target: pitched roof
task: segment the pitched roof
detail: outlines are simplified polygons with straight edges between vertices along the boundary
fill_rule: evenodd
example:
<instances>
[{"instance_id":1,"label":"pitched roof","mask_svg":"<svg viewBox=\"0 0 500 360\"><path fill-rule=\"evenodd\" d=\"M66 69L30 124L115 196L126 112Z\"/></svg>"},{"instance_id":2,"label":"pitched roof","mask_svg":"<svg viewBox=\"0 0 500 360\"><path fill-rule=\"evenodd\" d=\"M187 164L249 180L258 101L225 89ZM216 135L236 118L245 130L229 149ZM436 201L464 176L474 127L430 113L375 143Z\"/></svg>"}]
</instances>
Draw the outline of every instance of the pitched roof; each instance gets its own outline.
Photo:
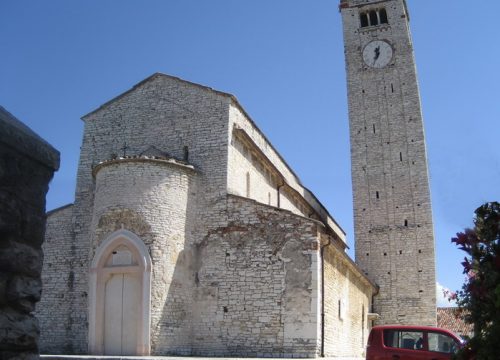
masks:
<instances>
[{"instance_id":1,"label":"pitched roof","mask_svg":"<svg viewBox=\"0 0 500 360\"><path fill-rule=\"evenodd\" d=\"M113 98L100 106L96 109L85 115L80 119L84 120L91 115L95 113L147 83L158 78L163 78L172 79L213 93L230 99L235 106L243 113L254 128L262 137L269 146L272 149L294 177L299 186L303 189L310 198L305 200L310 203L315 201L324 211L326 215L324 220L330 228L340 230L342 240L345 244L347 246L345 238L345 232L330 214L326 208L309 189L304 186L298 176L268 139L266 136L242 106L234 95L224 92L196 83L182 79L178 77L157 72L136 84L130 89Z\"/></svg>"},{"instance_id":2,"label":"pitched roof","mask_svg":"<svg viewBox=\"0 0 500 360\"><path fill-rule=\"evenodd\" d=\"M443 307L437 309L437 317L438 327L446 329L460 335L466 335L471 336L473 333L473 325L466 322L465 317L467 314L465 310L460 309L456 307Z\"/></svg>"}]
</instances>

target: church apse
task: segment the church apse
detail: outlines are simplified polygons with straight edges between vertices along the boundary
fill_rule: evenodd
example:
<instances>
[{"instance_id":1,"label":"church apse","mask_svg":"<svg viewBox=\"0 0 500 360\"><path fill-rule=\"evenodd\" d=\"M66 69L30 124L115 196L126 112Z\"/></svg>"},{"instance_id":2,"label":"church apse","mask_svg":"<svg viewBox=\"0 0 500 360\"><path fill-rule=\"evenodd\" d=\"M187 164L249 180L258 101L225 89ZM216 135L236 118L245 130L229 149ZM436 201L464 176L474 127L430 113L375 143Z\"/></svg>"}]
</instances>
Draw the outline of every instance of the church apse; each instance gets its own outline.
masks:
<instances>
[{"instance_id":1,"label":"church apse","mask_svg":"<svg viewBox=\"0 0 500 360\"><path fill-rule=\"evenodd\" d=\"M139 156L108 160L94 167L95 185L94 215L91 227L93 236L92 245L95 254L90 276L90 308L89 349L92 354L135 355L149 355L158 331L166 303L190 309L191 282L181 284L175 283L174 273L188 272L187 266L179 270L177 259L179 255L189 244L189 226L193 200L191 196L196 193L195 186L196 171L193 166L172 159L148 156ZM135 235L145 250L145 254L132 256L137 246L118 243L113 246L107 245L110 259L99 262L101 248L106 245L111 232L127 232ZM130 296L137 292L145 295L128 305L128 310L139 314L136 320L116 313L117 309L107 303L123 304L120 298L131 299L125 295L127 288ZM151 278L149 284L142 280L138 259L151 257L150 266ZM175 324L178 338L189 336L190 323ZM122 333L112 333L113 327L105 326L114 321ZM176 287L175 292L170 288L174 282ZM134 331L122 332L134 326ZM131 338L125 342L125 334Z\"/></svg>"}]
</instances>

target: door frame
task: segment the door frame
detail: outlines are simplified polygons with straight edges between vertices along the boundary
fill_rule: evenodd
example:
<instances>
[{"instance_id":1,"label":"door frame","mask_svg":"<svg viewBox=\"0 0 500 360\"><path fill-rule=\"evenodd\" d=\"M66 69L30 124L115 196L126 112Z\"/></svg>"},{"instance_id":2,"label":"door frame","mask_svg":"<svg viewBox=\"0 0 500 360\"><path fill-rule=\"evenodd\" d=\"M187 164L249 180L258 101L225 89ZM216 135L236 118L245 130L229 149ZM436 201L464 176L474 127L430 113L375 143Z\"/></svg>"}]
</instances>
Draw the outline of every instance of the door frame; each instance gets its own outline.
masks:
<instances>
[{"instance_id":1,"label":"door frame","mask_svg":"<svg viewBox=\"0 0 500 360\"><path fill-rule=\"evenodd\" d=\"M139 278L140 279L141 295L139 301L139 317L137 333L138 338L136 355L141 356L150 355L150 329L151 317L150 313L151 291L151 275L152 267L151 258L147 248L143 241L135 234L125 229L121 229L108 236L97 249L90 268L89 277L89 354L96 355L103 355L104 349L104 307L105 285L111 274L118 273L127 273L132 272L142 274ZM126 246L132 253L138 264L130 266L121 266L105 267L106 261L115 249L121 246Z\"/></svg>"}]
</instances>

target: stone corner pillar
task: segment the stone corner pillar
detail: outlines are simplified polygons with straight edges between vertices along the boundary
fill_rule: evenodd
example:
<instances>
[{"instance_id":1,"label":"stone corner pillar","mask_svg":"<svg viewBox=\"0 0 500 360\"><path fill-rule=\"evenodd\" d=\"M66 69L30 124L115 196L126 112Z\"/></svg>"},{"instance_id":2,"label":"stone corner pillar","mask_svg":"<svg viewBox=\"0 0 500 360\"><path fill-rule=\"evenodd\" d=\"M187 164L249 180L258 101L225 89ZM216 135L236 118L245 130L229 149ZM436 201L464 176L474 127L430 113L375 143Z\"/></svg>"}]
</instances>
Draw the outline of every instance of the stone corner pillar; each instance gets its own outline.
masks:
<instances>
[{"instance_id":1,"label":"stone corner pillar","mask_svg":"<svg viewBox=\"0 0 500 360\"><path fill-rule=\"evenodd\" d=\"M38 348L39 327L33 312L41 294L41 273L43 257L41 246L44 239L45 227L45 197L48 190L48 184L59 167L60 158L58 151L0 106L0 352L2 359L39 359Z\"/></svg>"}]
</instances>

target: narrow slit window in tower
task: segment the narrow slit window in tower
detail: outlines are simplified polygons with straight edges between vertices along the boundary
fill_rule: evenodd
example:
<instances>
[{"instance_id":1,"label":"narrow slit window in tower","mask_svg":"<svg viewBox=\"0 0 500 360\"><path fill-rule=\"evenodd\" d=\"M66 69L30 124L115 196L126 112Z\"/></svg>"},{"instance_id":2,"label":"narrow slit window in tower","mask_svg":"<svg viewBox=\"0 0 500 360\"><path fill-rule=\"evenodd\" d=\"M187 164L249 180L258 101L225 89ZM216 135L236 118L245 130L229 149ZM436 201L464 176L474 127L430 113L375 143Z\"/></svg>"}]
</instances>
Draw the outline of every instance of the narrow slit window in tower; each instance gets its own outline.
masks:
<instances>
[{"instance_id":1,"label":"narrow slit window in tower","mask_svg":"<svg viewBox=\"0 0 500 360\"><path fill-rule=\"evenodd\" d=\"M373 125L373 132L375 135L376 132L376 128L374 123Z\"/></svg>"},{"instance_id":2,"label":"narrow slit window in tower","mask_svg":"<svg viewBox=\"0 0 500 360\"><path fill-rule=\"evenodd\" d=\"M380 195L378 191L376 191L376 199L380 199Z\"/></svg>"},{"instance_id":3,"label":"narrow slit window in tower","mask_svg":"<svg viewBox=\"0 0 500 360\"><path fill-rule=\"evenodd\" d=\"M402 152L399 153L400 157L400 161L404 161L403 160Z\"/></svg>"},{"instance_id":4,"label":"narrow slit window in tower","mask_svg":"<svg viewBox=\"0 0 500 360\"><path fill-rule=\"evenodd\" d=\"M391 92L394 93L394 86L391 82Z\"/></svg>"},{"instance_id":5,"label":"narrow slit window in tower","mask_svg":"<svg viewBox=\"0 0 500 360\"><path fill-rule=\"evenodd\" d=\"M404 224L405 227L408 227L408 220L405 219Z\"/></svg>"}]
</instances>

